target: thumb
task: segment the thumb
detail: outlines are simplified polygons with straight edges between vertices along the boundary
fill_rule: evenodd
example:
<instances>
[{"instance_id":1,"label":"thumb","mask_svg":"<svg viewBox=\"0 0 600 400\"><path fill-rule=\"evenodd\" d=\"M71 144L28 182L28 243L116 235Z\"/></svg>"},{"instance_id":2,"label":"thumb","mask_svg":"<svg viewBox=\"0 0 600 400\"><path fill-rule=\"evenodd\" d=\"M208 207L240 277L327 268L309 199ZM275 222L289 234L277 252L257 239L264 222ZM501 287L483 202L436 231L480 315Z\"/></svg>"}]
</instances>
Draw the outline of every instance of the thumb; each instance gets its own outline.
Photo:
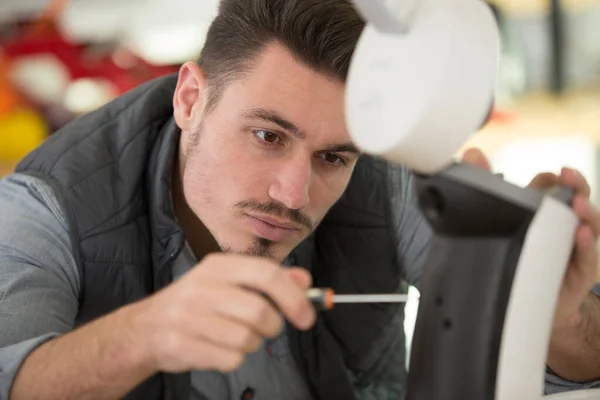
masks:
<instances>
[{"instance_id":1,"label":"thumb","mask_svg":"<svg viewBox=\"0 0 600 400\"><path fill-rule=\"evenodd\" d=\"M559 184L560 179L557 175L547 172L549 173L541 173L535 176L528 186L535 189L549 189Z\"/></svg>"},{"instance_id":2,"label":"thumb","mask_svg":"<svg viewBox=\"0 0 600 400\"><path fill-rule=\"evenodd\" d=\"M491 170L491 166L489 161L485 155L480 149L476 148L469 148L463 155L463 163L472 165L481 168L488 170Z\"/></svg>"},{"instance_id":3,"label":"thumb","mask_svg":"<svg viewBox=\"0 0 600 400\"><path fill-rule=\"evenodd\" d=\"M306 289L310 288L312 284L312 277L306 269L302 268L289 268L287 271L291 278L303 288Z\"/></svg>"}]
</instances>

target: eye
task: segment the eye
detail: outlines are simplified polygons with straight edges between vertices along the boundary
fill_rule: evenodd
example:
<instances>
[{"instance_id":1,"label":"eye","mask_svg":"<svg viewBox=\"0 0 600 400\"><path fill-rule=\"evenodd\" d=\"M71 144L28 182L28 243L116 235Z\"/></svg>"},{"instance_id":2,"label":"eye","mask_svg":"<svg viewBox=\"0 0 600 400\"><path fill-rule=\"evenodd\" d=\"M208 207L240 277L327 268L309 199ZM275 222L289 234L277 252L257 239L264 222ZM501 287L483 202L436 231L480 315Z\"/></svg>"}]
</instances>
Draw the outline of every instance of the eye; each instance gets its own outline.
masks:
<instances>
[{"instance_id":1,"label":"eye","mask_svg":"<svg viewBox=\"0 0 600 400\"><path fill-rule=\"evenodd\" d=\"M280 140L280 137L276 134L272 132L264 130L256 130L255 129L254 134L258 139L267 143L277 143L278 140Z\"/></svg>"},{"instance_id":2,"label":"eye","mask_svg":"<svg viewBox=\"0 0 600 400\"><path fill-rule=\"evenodd\" d=\"M345 164L345 162L343 158L339 156L334 153L325 153L321 156L326 162L330 164L335 165Z\"/></svg>"}]
</instances>

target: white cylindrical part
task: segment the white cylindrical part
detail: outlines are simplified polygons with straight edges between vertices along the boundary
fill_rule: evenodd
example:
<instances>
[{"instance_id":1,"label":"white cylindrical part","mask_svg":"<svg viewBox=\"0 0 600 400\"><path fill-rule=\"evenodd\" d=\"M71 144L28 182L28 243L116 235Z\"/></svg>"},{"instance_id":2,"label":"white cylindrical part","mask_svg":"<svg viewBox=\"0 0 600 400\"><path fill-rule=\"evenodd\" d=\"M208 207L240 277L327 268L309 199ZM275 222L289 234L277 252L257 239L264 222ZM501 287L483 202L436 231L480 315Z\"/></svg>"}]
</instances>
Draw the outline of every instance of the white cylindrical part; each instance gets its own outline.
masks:
<instances>
[{"instance_id":1,"label":"white cylindrical part","mask_svg":"<svg viewBox=\"0 0 600 400\"><path fill-rule=\"evenodd\" d=\"M420 0L352 0L361 14L369 23L373 27L381 32L390 33L406 33L410 28L410 23L415 11L420 4Z\"/></svg>"},{"instance_id":2,"label":"white cylindrical part","mask_svg":"<svg viewBox=\"0 0 600 400\"><path fill-rule=\"evenodd\" d=\"M488 5L477 0L421 0L410 21L410 28L406 34L383 34L368 23L355 52L348 76L346 99L346 115L351 138L359 148L366 152L406 166L421 173L434 173L444 168L473 133L479 129L491 107L500 52L499 33L495 19Z\"/></svg>"}]
</instances>

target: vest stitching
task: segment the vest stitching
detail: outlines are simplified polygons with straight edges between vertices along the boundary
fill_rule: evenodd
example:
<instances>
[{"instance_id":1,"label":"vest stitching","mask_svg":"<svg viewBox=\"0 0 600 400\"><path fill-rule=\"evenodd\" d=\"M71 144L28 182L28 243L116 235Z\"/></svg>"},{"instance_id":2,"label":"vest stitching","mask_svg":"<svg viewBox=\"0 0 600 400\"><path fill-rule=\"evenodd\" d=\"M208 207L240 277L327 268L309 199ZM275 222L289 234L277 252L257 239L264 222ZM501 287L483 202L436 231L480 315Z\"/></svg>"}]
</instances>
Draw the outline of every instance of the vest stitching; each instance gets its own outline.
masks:
<instances>
[{"instance_id":1,"label":"vest stitching","mask_svg":"<svg viewBox=\"0 0 600 400\"><path fill-rule=\"evenodd\" d=\"M138 102L143 101L147 101L146 94L153 89L154 89L152 85L149 85L146 90L142 92L138 95L136 99L129 103L123 105L123 109L120 110L113 115L107 116L108 121L82 137L66 149L61 156L57 159L49 170L52 172L58 163L69 153L71 149L77 146L91 135L95 135L96 133L112 123L114 118L115 119L125 112L135 107ZM162 88L158 90L166 90Z\"/></svg>"},{"instance_id":2,"label":"vest stitching","mask_svg":"<svg viewBox=\"0 0 600 400\"><path fill-rule=\"evenodd\" d=\"M125 142L124 146L118 154L108 163L97 168L93 172L77 181L77 182L71 184L68 190L74 191L77 186L83 183L88 179L100 172L114 165L121 159L122 155L136 139L138 139L143 132L150 127L155 124L164 121L164 117L158 119L152 120L145 125L136 133L130 138Z\"/></svg>"},{"instance_id":3,"label":"vest stitching","mask_svg":"<svg viewBox=\"0 0 600 400\"><path fill-rule=\"evenodd\" d=\"M135 263L124 262L112 261L99 261L95 260L85 259L84 263L91 264L96 264L100 266L109 265L122 266L126 266L139 267L146 268L147 266L148 265L144 265Z\"/></svg>"},{"instance_id":4,"label":"vest stitching","mask_svg":"<svg viewBox=\"0 0 600 400\"><path fill-rule=\"evenodd\" d=\"M131 200L136 197L137 193L136 191L132 198L128 199L124 206L120 208L112 214L105 219L93 226L89 228L86 232L82 233L82 239L87 238L86 234L96 229L102 225L108 222L117 216L127 208L132 206ZM162 120L154 120L143 128L137 133L135 135L136 138L142 133L144 129L146 129L151 125L159 122ZM89 178L96 172L95 172L82 179L80 182ZM72 191L72 186L66 190ZM115 163L113 162L111 165Z\"/></svg>"}]
</instances>

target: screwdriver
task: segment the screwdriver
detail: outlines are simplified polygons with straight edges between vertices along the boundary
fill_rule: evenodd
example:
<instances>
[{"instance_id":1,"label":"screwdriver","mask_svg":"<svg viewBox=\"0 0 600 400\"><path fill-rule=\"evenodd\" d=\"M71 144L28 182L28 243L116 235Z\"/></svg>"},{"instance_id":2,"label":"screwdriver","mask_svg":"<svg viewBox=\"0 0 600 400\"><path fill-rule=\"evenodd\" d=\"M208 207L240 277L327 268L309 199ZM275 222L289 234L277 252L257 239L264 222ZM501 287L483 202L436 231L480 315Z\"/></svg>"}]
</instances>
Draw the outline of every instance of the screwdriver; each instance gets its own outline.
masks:
<instances>
[{"instance_id":1,"label":"screwdriver","mask_svg":"<svg viewBox=\"0 0 600 400\"><path fill-rule=\"evenodd\" d=\"M318 310L331 310L337 303L399 303L408 301L408 295L400 294L336 294L332 288L312 288L307 291L307 297Z\"/></svg>"}]
</instances>

